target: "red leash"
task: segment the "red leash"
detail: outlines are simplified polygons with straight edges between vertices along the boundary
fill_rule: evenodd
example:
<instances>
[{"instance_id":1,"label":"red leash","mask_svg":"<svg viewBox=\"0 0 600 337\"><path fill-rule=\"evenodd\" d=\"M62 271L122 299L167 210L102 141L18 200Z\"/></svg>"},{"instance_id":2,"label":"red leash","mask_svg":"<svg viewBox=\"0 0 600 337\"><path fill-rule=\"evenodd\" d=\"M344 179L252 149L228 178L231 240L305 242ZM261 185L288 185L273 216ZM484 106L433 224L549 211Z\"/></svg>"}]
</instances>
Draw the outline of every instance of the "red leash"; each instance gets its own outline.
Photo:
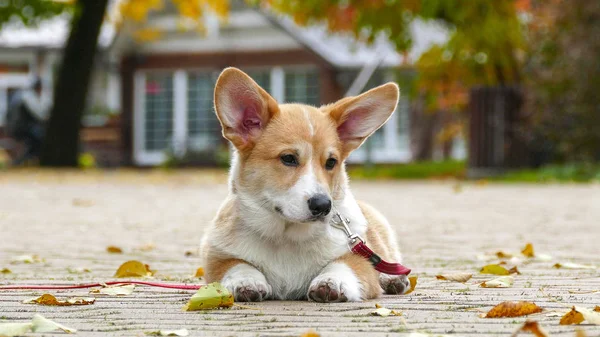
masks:
<instances>
[{"instance_id":1,"label":"red leash","mask_svg":"<svg viewBox=\"0 0 600 337\"><path fill-rule=\"evenodd\" d=\"M124 285L131 284L155 287L175 289L184 290L198 290L202 285L171 284L153 282L137 281L110 281L112 282L98 283L94 283L74 285L65 285L63 286L59 285L55 286L41 285L24 285L4 286L0 286L0 290L55 290L78 289L87 288L98 287L106 285L115 285L120 284Z\"/></svg>"}]
</instances>

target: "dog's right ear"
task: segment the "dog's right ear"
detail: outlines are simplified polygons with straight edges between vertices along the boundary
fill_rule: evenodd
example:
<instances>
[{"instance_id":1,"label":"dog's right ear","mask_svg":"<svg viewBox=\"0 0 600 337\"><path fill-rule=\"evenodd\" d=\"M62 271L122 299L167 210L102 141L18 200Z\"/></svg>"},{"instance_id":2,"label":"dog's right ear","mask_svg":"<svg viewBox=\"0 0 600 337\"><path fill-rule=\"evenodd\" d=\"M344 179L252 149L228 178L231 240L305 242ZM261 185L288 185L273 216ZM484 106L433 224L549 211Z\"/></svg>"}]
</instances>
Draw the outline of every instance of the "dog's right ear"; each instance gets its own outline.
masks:
<instances>
[{"instance_id":1,"label":"dog's right ear","mask_svg":"<svg viewBox=\"0 0 600 337\"><path fill-rule=\"evenodd\" d=\"M238 150L243 151L251 149L269 121L274 116L280 111L277 102L273 98L245 73L236 68L231 67L225 69L220 75L216 83L214 95L215 108L217 116L221 124L224 137L233 143Z\"/></svg>"}]
</instances>

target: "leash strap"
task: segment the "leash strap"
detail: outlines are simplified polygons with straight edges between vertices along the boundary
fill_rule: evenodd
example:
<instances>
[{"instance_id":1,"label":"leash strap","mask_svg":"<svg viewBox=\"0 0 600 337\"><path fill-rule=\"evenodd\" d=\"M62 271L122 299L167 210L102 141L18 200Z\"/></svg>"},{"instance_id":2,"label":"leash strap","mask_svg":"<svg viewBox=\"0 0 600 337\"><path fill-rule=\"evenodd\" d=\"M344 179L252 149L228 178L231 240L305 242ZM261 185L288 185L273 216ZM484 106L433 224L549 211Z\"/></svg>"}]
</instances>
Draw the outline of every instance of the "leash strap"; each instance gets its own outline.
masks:
<instances>
[{"instance_id":1,"label":"leash strap","mask_svg":"<svg viewBox=\"0 0 600 337\"><path fill-rule=\"evenodd\" d=\"M335 211L334 216L330 224L335 228L342 230L347 236L350 249L353 253L361 256L370 261L376 270L383 273L393 275L408 275L412 270L398 263L391 263L384 260L367 246L364 239L363 239L358 235L353 233L350 229L349 225L350 221L346 218L342 217L339 212Z\"/></svg>"},{"instance_id":2,"label":"leash strap","mask_svg":"<svg viewBox=\"0 0 600 337\"><path fill-rule=\"evenodd\" d=\"M364 242L359 240L357 243L352 246L351 251L356 254L361 256L370 261L376 270L383 273L393 275L409 275L412 270L398 263L391 263L384 260L378 255L369 248Z\"/></svg>"}]
</instances>

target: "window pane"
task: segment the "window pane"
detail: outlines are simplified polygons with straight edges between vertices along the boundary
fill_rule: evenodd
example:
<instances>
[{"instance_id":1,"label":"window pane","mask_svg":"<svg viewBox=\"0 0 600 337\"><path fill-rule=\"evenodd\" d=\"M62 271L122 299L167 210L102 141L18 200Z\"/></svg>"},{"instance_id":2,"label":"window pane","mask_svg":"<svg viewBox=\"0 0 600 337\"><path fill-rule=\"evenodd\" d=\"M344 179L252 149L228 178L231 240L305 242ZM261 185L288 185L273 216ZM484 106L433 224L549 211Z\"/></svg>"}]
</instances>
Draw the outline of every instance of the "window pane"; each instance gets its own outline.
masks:
<instances>
[{"instance_id":1,"label":"window pane","mask_svg":"<svg viewBox=\"0 0 600 337\"><path fill-rule=\"evenodd\" d=\"M172 74L148 74L146 78L145 97L145 148L150 151L163 150L167 150L171 144L173 128L173 79Z\"/></svg>"},{"instance_id":2,"label":"window pane","mask_svg":"<svg viewBox=\"0 0 600 337\"><path fill-rule=\"evenodd\" d=\"M285 75L285 101L291 103L302 103L316 106L320 106L320 97L319 93L320 92L318 71L314 70L292 70L286 70Z\"/></svg>"},{"instance_id":3,"label":"window pane","mask_svg":"<svg viewBox=\"0 0 600 337\"><path fill-rule=\"evenodd\" d=\"M195 73L188 76L188 103L188 149L197 152L204 151L216 148L217 143L221 140L219 124L213 108L213 93L215 83L210 73Z\"/></svg>"}]
</instances>

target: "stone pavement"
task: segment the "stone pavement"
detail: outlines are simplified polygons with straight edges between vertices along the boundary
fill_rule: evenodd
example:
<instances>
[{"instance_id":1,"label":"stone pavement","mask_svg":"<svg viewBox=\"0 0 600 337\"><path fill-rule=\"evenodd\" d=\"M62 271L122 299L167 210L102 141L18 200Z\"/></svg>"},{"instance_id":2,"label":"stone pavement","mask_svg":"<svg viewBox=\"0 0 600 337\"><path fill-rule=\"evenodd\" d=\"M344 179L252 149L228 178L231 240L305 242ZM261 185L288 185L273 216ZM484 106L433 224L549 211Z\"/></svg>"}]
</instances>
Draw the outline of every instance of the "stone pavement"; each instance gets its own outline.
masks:
<instances>
[{"instance_id":1,"label":"stone pavement","mask_svg":"<svg viewBox=\"0 0 600 337\"><path fill-rule=\"evenodd\" d=\"M449 334L459 336L510 336L525 319L537 320L553 336L575 336L575 327L558 325L559 317L548 317L549 313L567 311L572 304L592 308L600 303L600 280L599 270L568 270L551 268L556 261L600 265L600 185L522 185L466 184L459 188L453 182L352 182L355 196L377 206L396 227L406 263L420 277L415 293L404 296L387 296L363 303L321 304L305 302L267 302L209 312L183 312L181 308L193 292L138 287L130 297L99 297L94 305L79 307L46 307L21 303L24 299L43 293L39 291L0 292L0 322L27 320L36 312L78 330L78 336L143 336L146 331L187 328L192 336L298 336L312 328L323 336L407 336L416 331L426 334ZM142 261L158 272L156 279L178 281L188 279L200 265L197 250L202 234L227 192L225 176L221 173L190 171L169 173L153 172L61 173L26 171L0 174L0 269L9 268L13 273L0 275L0 284L55 284L108 281L122 262L131 259ZM500 250L518 252L527 242L533 242L536 251L553 255L553 261L522 264L513 288L483 289L477 283L494 277L476 274L486 262L477 260L477 255ZM546 312L525 318L485 319L478 315L505 300L529 300L544 308ZM465 284L435 280L435 275L443 272L473 272L474 278ZM369 315L376 303L403 312L403 317L374 317ZM11 258L25 254L38 254L46 263L28 264L10 264ZM600 336L600 326L582 325L588 336ZM63 297L87 294L83 290L52 292ZM125 254L108 254L105 249L111 245L122 247ZM67 268L90 268L89 273L70 273ZM139 249L152 243L155 248L148 251Z\"/></svg>"}]
</instances>

